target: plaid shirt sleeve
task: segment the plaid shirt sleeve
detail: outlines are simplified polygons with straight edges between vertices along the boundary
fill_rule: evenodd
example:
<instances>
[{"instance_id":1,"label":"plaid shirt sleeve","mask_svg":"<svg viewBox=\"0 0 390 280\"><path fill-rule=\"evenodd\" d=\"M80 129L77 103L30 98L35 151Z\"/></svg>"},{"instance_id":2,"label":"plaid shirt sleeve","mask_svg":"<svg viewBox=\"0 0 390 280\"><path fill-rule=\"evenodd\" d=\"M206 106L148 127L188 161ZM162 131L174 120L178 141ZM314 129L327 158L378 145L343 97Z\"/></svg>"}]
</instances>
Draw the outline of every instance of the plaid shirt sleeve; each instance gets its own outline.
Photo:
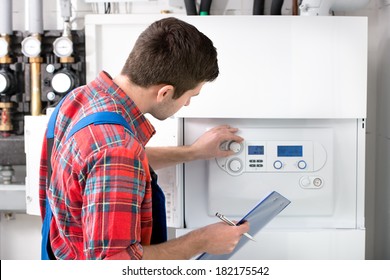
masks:
<instances>
[{"instance_id":1,"label":"plaid shirt sleeve","mask_svg":"<svg viewBox=\"0 0 390 280\"><path fill-rule=\"evenodd\" d=\"M122 147L103 149L88 159L84 168L86 176L84 193L83 197L82 218L85 254L87 259L102 259L107 256L110 256L124 250L128 251L131 259L141 259L143 251L141 244L142 228L144 228L143 222L140 218L145 196L146 176L141 160L137 158L133 151Z\"/></svg>"}]
</instances>

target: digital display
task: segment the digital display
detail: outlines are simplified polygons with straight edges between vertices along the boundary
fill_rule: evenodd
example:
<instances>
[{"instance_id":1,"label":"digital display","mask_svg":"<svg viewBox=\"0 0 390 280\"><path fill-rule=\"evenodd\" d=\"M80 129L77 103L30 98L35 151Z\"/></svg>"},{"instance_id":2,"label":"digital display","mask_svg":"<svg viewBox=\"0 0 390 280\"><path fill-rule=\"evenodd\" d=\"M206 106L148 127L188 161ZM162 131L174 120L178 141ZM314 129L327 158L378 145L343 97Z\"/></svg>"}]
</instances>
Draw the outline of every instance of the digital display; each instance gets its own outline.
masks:
<instances>
[{"instance_id":1,"label":"digital display","mask_svg":"<svg viewBox=\"0 0 390 280\"><path fill-rule=\"evenodd\" d=\"M248 146L248 155L264 155L264 146Z\"/></svg>"},{"instance_id":2,"label":"digital display","mask_svg":"<svg viewBox=\"0 0 390 280\"><path fill-rule=\"evenodd\" d=\"M277 146L277 153L278 157L302 157L303 155L303 146Z\"/></svg>"}]
</instances>

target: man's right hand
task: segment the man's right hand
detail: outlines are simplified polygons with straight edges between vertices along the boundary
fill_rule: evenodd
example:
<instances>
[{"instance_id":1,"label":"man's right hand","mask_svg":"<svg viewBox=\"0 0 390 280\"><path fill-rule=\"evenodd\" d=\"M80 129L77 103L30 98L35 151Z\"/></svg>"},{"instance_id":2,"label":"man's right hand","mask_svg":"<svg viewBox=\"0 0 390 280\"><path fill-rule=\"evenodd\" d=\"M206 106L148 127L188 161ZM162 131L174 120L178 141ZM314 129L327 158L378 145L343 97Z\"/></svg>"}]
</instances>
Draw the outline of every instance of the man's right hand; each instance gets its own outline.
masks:
<instances>
[{"instance_id":1,"label":"man's right hand","mask_svg":"<svg viewBox=\"0 0 390 280\"><path fill-rule=\"evenodd\" d=\"M249 224L247 221L239 226L231 226L221 222L218 223L212 224L199 229L202 233L205 239L205 252L216 255L223 254L227 254L232 252L238 243L243 234L249 231Z\"/></svg>"}]
</instances>

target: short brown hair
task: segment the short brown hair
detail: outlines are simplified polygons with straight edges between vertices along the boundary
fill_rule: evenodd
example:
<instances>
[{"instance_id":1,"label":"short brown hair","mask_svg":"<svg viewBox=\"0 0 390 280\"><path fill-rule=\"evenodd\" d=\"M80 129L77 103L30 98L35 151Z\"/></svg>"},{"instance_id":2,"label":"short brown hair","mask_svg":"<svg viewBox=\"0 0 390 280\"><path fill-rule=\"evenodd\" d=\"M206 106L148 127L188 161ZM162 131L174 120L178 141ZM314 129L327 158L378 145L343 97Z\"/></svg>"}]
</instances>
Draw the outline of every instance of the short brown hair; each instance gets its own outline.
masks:
<instances>
[{"instance_id":1,"label":"short brown hair","mask_svg":"<svg viewBox=\"0 0 390 280\"><path fill-rule=\"evenodd\" d=\"M195 88L199 83L212 81L216 79L219 73L217 58L217 52L211 40L192 25L173 17L162 19L151 24L138 38L122 70L121 74L126 76L135 84L142 87L147 87L160 84L168 84L174 86L175 92L173 98L177 99L185 92Z\"/></svg>"}]
</instances>

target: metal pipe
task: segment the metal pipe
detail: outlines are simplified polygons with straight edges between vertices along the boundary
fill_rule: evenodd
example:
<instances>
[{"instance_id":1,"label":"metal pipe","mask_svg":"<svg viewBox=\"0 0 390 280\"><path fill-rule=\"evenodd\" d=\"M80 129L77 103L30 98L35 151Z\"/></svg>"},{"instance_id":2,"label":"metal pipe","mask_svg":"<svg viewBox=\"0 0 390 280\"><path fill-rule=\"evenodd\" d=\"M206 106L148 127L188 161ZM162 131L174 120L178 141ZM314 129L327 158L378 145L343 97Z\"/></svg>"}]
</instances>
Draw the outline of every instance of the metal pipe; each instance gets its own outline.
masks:
<instances>
[{"instance_id":1,"label":"metal pipe","mask_svg":"<svg viewBox=\"0 0 390 280\"><path fill-rule=\"evenodd\" d=\"M30 70L31 94L31 115L33 116L37 116L41 115L42 106L41 101L41 73L40 69L42 61L42 57L33 57L35 58L30 58Z\"/></svg>"},{"instance_id":2,"label":"metal pipe","mask_svg":"<svg viewBox=\"0 0 390 280\"><path fill-rule=\"evenodd\" d=\"M28 0L29 6L29 32L32 34L43 34L43 0L30 0L29 2Z\"/></svg>"},{"instance_id":3,"label":"metal pipe","mask_svg":"<svg viewBox=\"0 0 390 280\"><path fill-rule=\"evenodd\" d=\"M1 0L0 3L0 35L7 34L11 35L12 33L12 0Z\"/></svg>"}]
</instances>

